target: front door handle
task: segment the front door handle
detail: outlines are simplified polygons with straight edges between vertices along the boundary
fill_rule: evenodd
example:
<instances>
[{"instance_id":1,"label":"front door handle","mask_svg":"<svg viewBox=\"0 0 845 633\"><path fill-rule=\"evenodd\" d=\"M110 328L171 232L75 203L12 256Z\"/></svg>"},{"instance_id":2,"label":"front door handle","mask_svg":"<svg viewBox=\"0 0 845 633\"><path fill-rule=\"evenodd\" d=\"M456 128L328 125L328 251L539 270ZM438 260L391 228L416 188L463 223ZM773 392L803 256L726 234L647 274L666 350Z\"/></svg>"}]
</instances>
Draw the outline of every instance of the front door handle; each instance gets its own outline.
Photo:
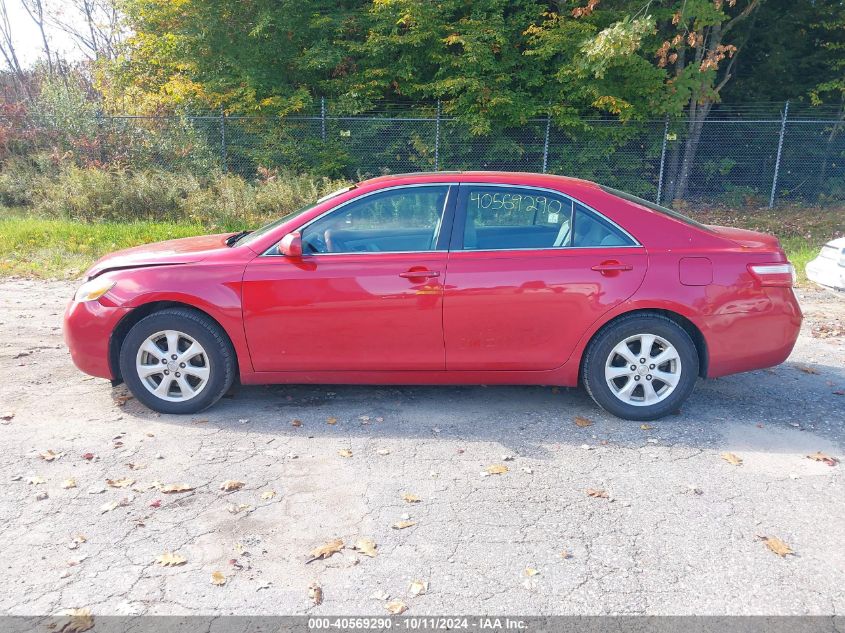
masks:
<instances>
[{"instance_id":1,"label":"front door handle","mask_svg":"<svg viewBox=\"0 0 845 633\"><path fill-rule=\"evenodd\" d=\"M437 277L440 275L439 271L421 270L411 270L399 273L400 277L412 279L419 278L432 278Z\"/></svg>"},{"instance_id":2,"label":"front door handle","mask_svg":"<svg viewBox=\"0 0 845 633\"><path fill-rule=\"evenodd\" d=\"M623 264L616 261L608 261L597 265L592 266L591 270L603 273L610 272L629 271L633 269L633 266L627 264Z\"/></svg>"}]
</instances>

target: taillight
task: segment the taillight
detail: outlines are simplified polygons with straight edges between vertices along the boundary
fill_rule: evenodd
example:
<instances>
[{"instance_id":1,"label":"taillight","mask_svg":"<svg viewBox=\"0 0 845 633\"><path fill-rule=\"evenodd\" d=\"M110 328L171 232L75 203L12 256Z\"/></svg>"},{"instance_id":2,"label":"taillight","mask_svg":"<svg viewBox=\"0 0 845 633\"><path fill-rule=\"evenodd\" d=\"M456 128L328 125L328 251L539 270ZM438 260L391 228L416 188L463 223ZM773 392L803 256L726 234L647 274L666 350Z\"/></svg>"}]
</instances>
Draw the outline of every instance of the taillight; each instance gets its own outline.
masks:
<instances>
[{"instance_id":1,"label":"taillight","mask_svg":"<svg viewBox=\"0 0 845 633\"><path fill-rule=\"evenodd\" d=\"M753 277L763 286L788 287L792 287L796 280L795 269L791 263L779 263L775 264L749 264L747 268Z\"/></svg>"}]
</instances>

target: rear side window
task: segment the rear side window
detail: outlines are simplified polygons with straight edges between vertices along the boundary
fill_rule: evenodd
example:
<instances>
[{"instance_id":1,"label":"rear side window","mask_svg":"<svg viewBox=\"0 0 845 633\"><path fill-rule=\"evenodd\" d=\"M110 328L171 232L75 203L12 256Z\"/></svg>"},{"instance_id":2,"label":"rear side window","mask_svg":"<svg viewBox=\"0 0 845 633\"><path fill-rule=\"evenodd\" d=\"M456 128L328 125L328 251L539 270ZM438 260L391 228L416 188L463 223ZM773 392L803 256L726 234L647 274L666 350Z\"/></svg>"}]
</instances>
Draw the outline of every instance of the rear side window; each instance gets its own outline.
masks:
<instances>
[{"instance_id":1,"label":"rear side window","mask_svg":"<svg viewBox=\"0 0 845 633\"><path fill-rule=\"evenodd\" d=\"M599 247L630 246L635 244L630 237L602 217L592 212L576 202L575 224L574 228L573 247Z\"/></svg>"}]
</instances>

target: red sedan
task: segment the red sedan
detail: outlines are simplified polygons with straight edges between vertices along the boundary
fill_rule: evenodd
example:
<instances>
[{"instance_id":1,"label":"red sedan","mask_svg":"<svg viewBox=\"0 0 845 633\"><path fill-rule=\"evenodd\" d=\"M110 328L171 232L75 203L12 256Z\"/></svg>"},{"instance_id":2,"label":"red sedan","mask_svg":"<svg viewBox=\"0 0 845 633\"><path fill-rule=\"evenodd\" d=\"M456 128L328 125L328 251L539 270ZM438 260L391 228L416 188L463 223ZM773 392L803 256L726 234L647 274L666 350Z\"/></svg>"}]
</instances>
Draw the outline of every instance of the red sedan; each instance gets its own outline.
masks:
<instances>
[{"instance_id":1,"label":"red sedan","mask_svg":"<svg viewBox=\"0 0 845 633\"><path fill-rule=\"evenodd\" d=\"M83 372L125 383L140 402L162 413L193 413L212 405L235 383L500 384L583 385L597 403L620 418L652 420L677 410L693 389L698 377L714 377L777 365L788 358L803 319L792 289L794 271L775 237L745 230L702 225L676 212L592 182L550 175L482 172L441 172L380 177L353 185L252 232L181 239L124 250L102 258L89 271L65 314L65 337L74 361Z\"/></svg>"}]
</instances>

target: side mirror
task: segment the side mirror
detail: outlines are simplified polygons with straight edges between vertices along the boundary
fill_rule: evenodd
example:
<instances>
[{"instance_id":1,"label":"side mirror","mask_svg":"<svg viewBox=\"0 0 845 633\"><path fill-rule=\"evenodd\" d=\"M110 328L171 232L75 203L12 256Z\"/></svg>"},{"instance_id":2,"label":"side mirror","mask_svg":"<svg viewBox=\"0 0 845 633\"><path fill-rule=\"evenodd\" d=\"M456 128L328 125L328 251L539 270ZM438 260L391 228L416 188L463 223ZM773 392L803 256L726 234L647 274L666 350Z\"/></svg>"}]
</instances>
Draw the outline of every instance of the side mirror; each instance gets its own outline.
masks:
<instances>
[{"instance_id":1,"label":"side mirror","mask_svg":"<svg viewBox=\"0 0 845 633\"><path fill-rule=\"evenodd\" d=\"M297 231L287 234L281 241L278 246L279 251L283 256L299 258L303 255L301 233Z\"/></svg>"}]
</instances>

